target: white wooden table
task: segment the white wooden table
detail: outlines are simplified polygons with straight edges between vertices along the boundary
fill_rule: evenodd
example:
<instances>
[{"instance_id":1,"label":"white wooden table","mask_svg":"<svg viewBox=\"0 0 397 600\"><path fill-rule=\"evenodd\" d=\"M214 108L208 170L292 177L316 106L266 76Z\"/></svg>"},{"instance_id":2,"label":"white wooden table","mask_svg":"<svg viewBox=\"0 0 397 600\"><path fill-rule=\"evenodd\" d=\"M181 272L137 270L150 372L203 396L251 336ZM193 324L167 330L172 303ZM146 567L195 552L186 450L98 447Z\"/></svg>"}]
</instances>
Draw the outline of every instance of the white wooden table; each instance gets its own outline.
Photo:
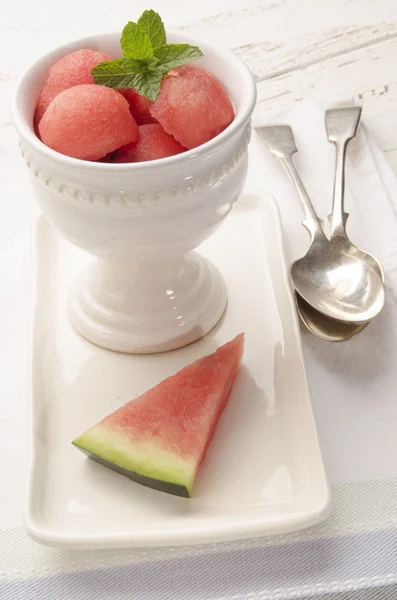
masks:
<instances>
[{"instance_id":1,"label":"white wooden table","mask_svg":"<svg viewBox=\"0 0 397 600\"><path fill-rule=\"evenodd\" d=\"M54 47L75 38L111 30L120 31L128 20L135 20L144 9L153 8L160 13L168 28L178 28L213 38L235 50L251 67L258 84L258 104L266 111L306 99L348 96L360 100L364 107L364 117L393 168L397 172L397 0L176 0L157 0L152 2L117 0L106 3L96 0L71 0L61 3L51 0L0 0L0 217L0 271L6 284L0 290L0 434L12 457L0 461L0 482L7 482L6 491L0 493L0 598L7 600L32 600L62 596L42 595L23 587L5 587L2 595L2 583L26 578L57 577L58 572L74 572L108 566L133 569L139 589L146 590L141 580L153 566L144 564L148 556L141 552L130 553L127 560L116 553L91 553L83 558L75 553L57 553L25 541L21 523L27 450L27 418L26 414L28 335L30 300L29 236L32 198L26 194L27 178L18 155L16 136L10 123L9 104L16 76L29 62ZM202 588L173 598L252 600L270 598L307 598L310 592L304 586L290 595L278 592L268 597L246 586L247 593L234 595L206 587ZM81 580L81 584L73 584L62 598L90 600L89 581ZM397 587L383 592L323 597L349 599L397 598ZM360 484L368 505L362 509L362 521L377 518L376 501L370 498L364 484ZM103 598L132 598L128 589L114 593L104 585ZM389 491L384 510L389 510L392 523L395 495ZM214 573L210 569L202 581L220 580L222 573ZM333 503L349 503L336 489ZM183 550L166 551L168 557L183 557ZM141 599L161 597L148 589ZM4 492L13 499L3 511ZM378 586L387 584L386 565ZM394 538L390 543L390 552L397 554L396 543ZM249 578L250 565L242 564ZM159 562L165 556L163 551L157 554ZM181 576L175 563L175 578ZM279 590L286 583L280 579ZM377 586L376 575L371 584ZM164 572L158 576L170 577Z\"/></svg>"}]
</instances>

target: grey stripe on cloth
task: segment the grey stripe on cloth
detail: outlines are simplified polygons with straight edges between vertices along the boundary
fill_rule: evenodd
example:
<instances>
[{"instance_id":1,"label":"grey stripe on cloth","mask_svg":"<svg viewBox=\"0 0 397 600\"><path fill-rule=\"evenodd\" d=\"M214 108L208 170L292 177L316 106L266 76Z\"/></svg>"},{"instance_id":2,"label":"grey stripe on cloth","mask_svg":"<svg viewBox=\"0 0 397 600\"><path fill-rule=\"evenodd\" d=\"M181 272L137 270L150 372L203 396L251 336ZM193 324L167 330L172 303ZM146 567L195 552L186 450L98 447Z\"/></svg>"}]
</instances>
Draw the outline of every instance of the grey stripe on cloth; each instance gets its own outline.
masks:
<instances>
[{"instance_id":1,"label":"grey stripe on cloth","mask_svg":"<svg viewBox=\"0 0 397 600\"><path fill-rule=\"evenodd\" d=\"M324 600L397 600L397 585L390 585L384 587L380 589L369 589L365 590L337 593L327 594L318 596L319 599Z\"/></svg>"},{"instance_id":2,"label":"grey stripe on cloth","mask_svg":"<svg viewBox=\"0 0 397 600\"><path fill-rule=\"evenodd\" d=\"M208 556L194 556L116 568L59 575L46 578L0 582L0 599L5 600L229 600L279 600L320 598L326 594L370 588L374 589L397 583L397 529L332 539L312 541L278 548L254 548Z\"/></svg>"},{"instance_id":3,"label":"grey stripe on cloth","mask_svg":"<svg viewBox=\"0 0 397 600\"><path fill-rule=\"evenodd\" d=\"M275 553L279 552L276 547L317 540L348 536L390 529L397 527L397 478L383 480L355 482L332 487L332 515L324 522L314 527L288 534L254 539L205 545L161 548L141 548L75 551L63 549L54 550L31 541L22 528L0 530L0 580L33 579L71 572L89 571L94 569L113 568L148 562L153 563L167 559L184 559L188 556L201 556L206 555L208 559L221 553L238 551L245 552L258 548L273 547ZM316 577L316 573L311 572L310 577Z\"/></svg>"}]
</instances>

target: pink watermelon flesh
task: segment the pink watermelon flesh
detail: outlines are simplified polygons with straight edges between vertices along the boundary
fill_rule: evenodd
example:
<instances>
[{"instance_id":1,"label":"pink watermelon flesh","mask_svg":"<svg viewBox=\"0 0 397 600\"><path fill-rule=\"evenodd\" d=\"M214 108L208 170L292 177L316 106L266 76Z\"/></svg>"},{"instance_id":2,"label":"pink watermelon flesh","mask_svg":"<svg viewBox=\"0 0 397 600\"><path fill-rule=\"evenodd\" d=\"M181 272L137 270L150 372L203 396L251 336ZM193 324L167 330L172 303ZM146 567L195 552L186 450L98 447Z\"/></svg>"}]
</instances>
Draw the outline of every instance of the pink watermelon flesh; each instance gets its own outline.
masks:
<instances>
[{"instance_id":1,"label":"pink watermelon flesh","mask_svg":"<svg viewBox=\"0 0 397 600\"><path fill-rule=\"evenodd\" d=\"M129 402L78 437L73 443L96 461L147 486L181 496L190 497L198 471L215 431L219 418L226 405L241 362L244 344L244 335L240 334L233 340L220 347L217 351L200 359L184 368L134 400Z\"/></svg>"},{"instance_id":2,"label":"pink watermelon flesh","mask_svg":"<svg viewBox=\"0 0 397 600\"><path fill-rule=\"evenodd\" d=\"M126 88L117 90L125 97L128 102L130 106L130 111L132 115L136 121L138 125L149 124L158 122L151 116L150 109L153 103L153 102L144 96L140 95L135 89L131 88Z\"/></svg>"},{"instance_id":3,"label":"pink watermelon flesh","mask_svg":"<svg viewBox=\"0 0 397 600\"><path fill-rule=\"evenodd\" d=\"M85 160L98 160L122 146L136 140L138 136L138 127L130 112L128 103L123 96L113 89L103 86L92 84L75 86L60 93L50 104L38 126L41 139L50 148L68 156Z\"/></svg>"},{"instance_id":4,"label":"pink watermelon flesh","mask_svg":"<svg viewBox=\"0 0 397 600\"><path fill-rule=\"evenodd\" d=\"M219 82L209 73L200 68L185 67L171 72L171 76L166 77L162 83L161 91L151 108L151 114L162 125L164 129L185 147L191 149L196 147L208 141L223 131L234 120L234 111L230 100L225 90Z\"/></svg>"},{"instance_id":5,"label":"pink watermelon flesh","mask_svg":"<svg viewBox=\"0 0 397 600\"><path fill-rule=\"evenodd\" d=\"M100 51L86 49L82 49L68 54L55 63L51 68L46 82L39 97L36 107L35 118L35 126L39 123L50 103L59 93L76 85L87 84L94 84L94 79L92 73L92 68L102 62L113 60L110 55Z\"/></svg>"},{"instance_id":6,"label":"pink watermelon flesh","mask_svg":"<svg viewBox=\"0 0 397 600\"><path fill-rule=\"evenodd\" d=\"M164 131L160 124L147 124L138 127L139 135L138 140L119 149L115 154L112 162L140 162L163 158L175 155L186 151L175 139Z\"/></svg>"}]
</instances>

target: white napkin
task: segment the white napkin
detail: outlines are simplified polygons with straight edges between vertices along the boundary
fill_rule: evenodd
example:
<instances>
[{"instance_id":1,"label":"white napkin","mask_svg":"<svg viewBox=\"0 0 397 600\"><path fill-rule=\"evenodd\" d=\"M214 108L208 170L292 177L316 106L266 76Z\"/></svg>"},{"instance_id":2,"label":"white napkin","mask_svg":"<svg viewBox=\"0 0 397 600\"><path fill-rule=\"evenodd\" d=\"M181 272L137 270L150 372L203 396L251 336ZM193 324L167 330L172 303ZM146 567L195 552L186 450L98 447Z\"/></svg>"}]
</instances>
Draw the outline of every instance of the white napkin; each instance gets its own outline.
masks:
<instances>
[{"instance_id":1,"label":"white napkin","mask_svg":"<svg viewBox=\"0 0 397 600\"><path fill-rule=\"evenodd\" d=\"M81 598L96 583L96 589L107 589L109 579L120 597L127 588L129 597L155 597L181 597L180 590L186 588L184 597L239 598L295 597L345 586L351 589L364 585L364 580L376 585L393 581L393 552L389 561L382 559L394 542L369 540L368 553L359 553L367 538L357 547L356 536L339 543L335 536L361 530L390 528L390 506L384 506L395 488L392 484L374 481L353 487L340 485L336 488L333 514L317 534L326 538L318 547L298 544L300 533L288 536L291 547L255 549L256 545L279 543L264 539L210 547L122 550L78 553L45 548L30 542L20 528L20 515L24 496L27 449L27 381L24 374L28 350L27 322L31 303L28 237L33 203L30 184L17 155L17 145L11 129L3 129L0 139L0 153L4 166L5 188L0 246L7 260L3 260L3 286L0 302L3 319L1 328L0 361L1 425L0 450L11 454L12 460L0 461L1 512L0 517L0 578L27 579L17 590L28 590L30 585L48 585L52 592L57 580L64 591L57 596ZM348 227L353 239L379 257L384 265L389 286L387 304L380 316L355 339L343 344L332 344L321 341L303 329L305 359L315 417L330 484L397 477L396 423L397 419L397 313L392 293L395 289L397 221L393 207L397 206L396 181L382 154L362 131L353 154L353 142L349 148L347 211L352 212ZM270 121L283 120L293 125L299 149L298 166L321 218L330 211L332 191L333 149L327 142L323 122L323 107L299 104L287 115L279 115ZM284 171L273 157L254 139L250 167L263 173L263 188L273 194L281 208L289 261L307 248L308 236L300 224L302 213L298 199ZM75 571L92 571L73 577L64 574ZM269 117L256 113L261 123L270 122ZM18 265L18 278L8 266ZM44 591L40 597L55 597L53 593ZM16 597L10 586L7 598ZM26 598L31 598L33 592L24 591ZM182 576L174 578L175 567ZM357 517L351 522L352 511Z\"/></svg>"},{"instance_id":2,"label":"white napkin","mask_svg":"<svg viewBox=\"0 0 397 600\"><path fill-rule=\"evenodd\" d=\"M397 476L397 445L395 441L395 424L397 420L397 404L395 400L397 385L397 313L395 306L397 299L397 181L386 160L365 127L365 107L358 136L348 145L345 210L350 214L347 224L347 230L353 242L379 259L385 271L387 302L381 314L355 339L339 344L321 341L302 327L305 361L317 424L331 483L342 483L354 480L364 480ZM289 123L293 128L298 152L295 156L295 162L319 217L325 219L331 210L333 186L335 147L327 141L324 120L325 105L301 102L286 113L255 112L254 126L275 123ZM252 154L250 168L260 169L263 174L263 188L277 199L282 217L287 258L289 262L301 256L308 248L309 236L302 225L303 211L296 193L280 161L267 150L257 138L254 142L255 150Z\"/></svg>"}]
</instances>

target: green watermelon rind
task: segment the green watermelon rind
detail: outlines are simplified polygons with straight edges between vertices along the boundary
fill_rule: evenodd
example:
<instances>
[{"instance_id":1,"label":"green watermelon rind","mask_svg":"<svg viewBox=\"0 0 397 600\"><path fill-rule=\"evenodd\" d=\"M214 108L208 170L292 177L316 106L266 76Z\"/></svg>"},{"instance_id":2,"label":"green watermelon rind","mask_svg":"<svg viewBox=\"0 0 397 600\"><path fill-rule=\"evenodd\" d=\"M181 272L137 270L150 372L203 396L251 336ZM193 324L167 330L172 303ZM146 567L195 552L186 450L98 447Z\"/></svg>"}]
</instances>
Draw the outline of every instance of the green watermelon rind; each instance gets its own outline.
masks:
<instances>
[{"instance_id":1,"label":"green watermelon rind","mask_svg":"<svg viewBox=\"0 0 397 600\"><path fill-rule=\"evenodd\" d=\"M134 446L122 435L107 428L97 425L75 439L72 443L94 460L135 481L151 488L181 496L191 497L195 476L195 468L194 461L188 459L184 460L179 456L145 443L139 444L135 441Z\"/></svg>"}]
</instances>

